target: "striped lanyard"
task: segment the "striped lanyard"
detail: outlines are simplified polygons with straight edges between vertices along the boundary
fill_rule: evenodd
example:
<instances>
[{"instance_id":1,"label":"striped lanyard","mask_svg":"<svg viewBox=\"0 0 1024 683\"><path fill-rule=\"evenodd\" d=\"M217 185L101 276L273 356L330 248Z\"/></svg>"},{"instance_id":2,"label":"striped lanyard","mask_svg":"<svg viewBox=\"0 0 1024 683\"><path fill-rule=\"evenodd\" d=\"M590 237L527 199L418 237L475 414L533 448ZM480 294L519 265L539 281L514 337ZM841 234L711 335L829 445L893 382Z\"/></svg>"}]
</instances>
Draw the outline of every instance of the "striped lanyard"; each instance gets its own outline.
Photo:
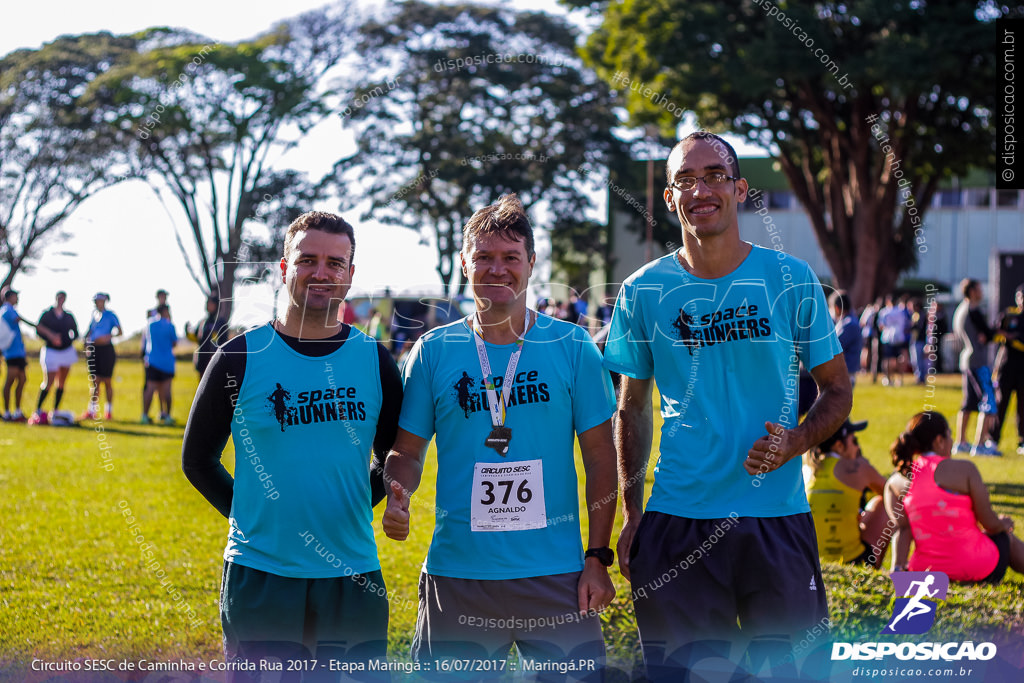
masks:
<instances>
[{"instance_id":1,"label":"striped lanyard","mask_svg":"<svg viewBox=\"0 0 1024 683\"><path fill-rule=\"evenodd\" d=\"M527 307L525 318L523 335L519 335L516 342L516 349L510 357L503 381L500 401L491 374L491 370L483 337L483 331L477 313L474 313L473 322L474 339L480 366L484 379L491 418L493 427L503 426L506 418L506 410L515 376L518 363L524 343L524 336L530 324L531 312Z\"/></svg>"}]
</instances>

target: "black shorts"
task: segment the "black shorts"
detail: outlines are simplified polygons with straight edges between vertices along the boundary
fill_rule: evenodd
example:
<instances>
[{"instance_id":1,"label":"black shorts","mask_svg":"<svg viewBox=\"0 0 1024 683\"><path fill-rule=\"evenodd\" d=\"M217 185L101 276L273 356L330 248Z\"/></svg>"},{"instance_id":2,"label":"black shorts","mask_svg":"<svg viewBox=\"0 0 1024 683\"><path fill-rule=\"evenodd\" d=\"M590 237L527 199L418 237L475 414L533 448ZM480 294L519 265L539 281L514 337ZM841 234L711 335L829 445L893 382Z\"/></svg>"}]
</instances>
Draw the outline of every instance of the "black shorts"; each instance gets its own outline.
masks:
<instances>
[{"instance_id":1,"label":"black shorts","mask_svg":"<svg viewBox=\"0 0 1024 683\"><path fill-rule=\"evenodd\" d=\"M388 681L387 672L373 673L370 669L371 660L383 662L386 654L389 607L386 587L380 570L347 576L320 578L293 578L280 576L230 562L224 562L220 598L220 611L227 659L257 662L262 659L309 660L348 662L363 669L356 680ZM268 677L255 674L229 676L229 681L297 680L288 675ZM322 678L312 678L307 680L333 680Z\"/></svg>"},{"instance_id":2,"label":"black shorts","mask_svg":"<svg viewBox=\"0 0 1024 683\"><path fill-rule=\"evenodd\" d=\"M904 354L909 351L909 342L902 342L904 343L884 344L882 346L882 358L889 359L897 358L902 354Z\"/></svg>"},{"instance_id":3,"label":"black shorts","mask_svg":"<svg viewBox=\"0 0 1024 683\"><path fill-rule=\"evenodd\" d=\"M980 582L984 583L989 583L996 584L1002 581L1010 562L1010 540L1008 535L1005 531L997 534L988 534L995 544L998 550L998 559L997 564L993 571Z\"/></svg>"},{"instance_id":4,"label":"black shorts","mask_svg":"<svg viewBox=\"0 0 1024 683\"><path fill-rule=\"evenodd\" d=\"M108 379L112 377L116 359L116 354L112 344L98 345L86 344L86 357L88 372L98 378Z\"/></svg>"},{"instance_id":5,"label":"black shorts","mask_svg":"<svg viewBox=\"0 0 1024 683\"><path fill-rule=\"evenodd\" d=\"M657 512L644 512L630 552L630 567L635 611L645 663L651 681L678 681L686 669L699 673L696 663L707 657L708 641L739 642L758 635L776 642L784 655L811 630L827 631L829 621L825 589L820 568L814 524L810 513L771 518L731 517L720 519L689 519Z\"/></svg>"},{"instance_id":6,"label":"black shorts","mask_svg":"<svg viewBox=\"0 0 1024 683\"><path fill-rule=\"evenodd\" d=\"M148 381L161 382L173 379L175 373L170 373L151 367L147 366L145 370L145 379Z\"/></svg>"},{"instance_id":7,"label":"black shorts","mask_svg":"<svg viewBox=\"0 0 1024 683\"><path fill-rule=\"evenodd\" d=\"M15 368L23 370L27 367L27 361L26 357L22 356L20 357L6 358L6 363L9 369Z\"/></svg>"}]
</instances>

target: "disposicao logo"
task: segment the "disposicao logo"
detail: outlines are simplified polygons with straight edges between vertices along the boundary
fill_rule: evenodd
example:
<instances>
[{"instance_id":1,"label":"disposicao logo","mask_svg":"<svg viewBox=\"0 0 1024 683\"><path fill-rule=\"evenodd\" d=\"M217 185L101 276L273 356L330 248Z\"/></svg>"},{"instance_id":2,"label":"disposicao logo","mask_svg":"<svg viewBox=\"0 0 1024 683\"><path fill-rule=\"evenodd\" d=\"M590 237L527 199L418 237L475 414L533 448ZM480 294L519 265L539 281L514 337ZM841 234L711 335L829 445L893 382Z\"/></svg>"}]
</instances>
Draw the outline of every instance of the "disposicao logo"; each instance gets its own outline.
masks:
<instances>
[{"instance_id":1,"label":"disposicao logo","mask_svg":"<svg viewBox=\"0 0 1024 683\"><path fill-rule=\"evenodd\" d=\"M925 634L934 624L938 602L945 599L949 583L948 576L941 572L894 572L891 576L894 585L896 597L892 612L892 618L882 632L889 634Z\"/></svg>"},{"instance_id":2,"label":"disposicao logo","mask_svg":"<svg viewBox=\"0 0 1024 683\"><path fill-rule=\"evenodd\" d=\"M949 584L948 576L941 572L893 572L891 576L894 586L895 599L890 620L881 633L909 635L926 633L934 623L938 604L946 598ZM880 660L893 655L900 660L984 661L992 659L997 653L996 645L990 642L974 643L970 641L960 642L901 642L859 642L855 643L833 642L831 660Z\"/></svg>"}]
</instances>

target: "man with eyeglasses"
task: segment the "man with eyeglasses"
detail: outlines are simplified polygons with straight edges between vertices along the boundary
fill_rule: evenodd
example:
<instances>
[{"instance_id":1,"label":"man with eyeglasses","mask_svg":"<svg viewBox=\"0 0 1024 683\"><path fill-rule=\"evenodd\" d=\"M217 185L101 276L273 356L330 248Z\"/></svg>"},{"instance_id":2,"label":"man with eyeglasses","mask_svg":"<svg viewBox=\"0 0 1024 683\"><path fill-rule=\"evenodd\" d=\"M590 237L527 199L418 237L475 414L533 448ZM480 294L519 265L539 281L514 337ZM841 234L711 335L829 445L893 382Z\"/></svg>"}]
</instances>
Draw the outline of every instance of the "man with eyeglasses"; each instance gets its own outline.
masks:
<instances>
[{"instance_id":1,"label":"man with eyeglasses","mask_svg":"<svg viewBox=\"0 0 1024 683\"><path fill-rule=\"evenodd\" d=\"M758 640L752 644L777 662L802 635L828 621L827 603L818 560L814 526L804 492L798 456L836 431L850 411L852 399L849 379L820 283L807 264L780 251L755 246L740 239L736 208L749 191L732 146L716 135L698 131L678 143L669 155L664 200L682 224L682 247L631 274L619 291L605 353L605 368L623 375L615 436L623 494L624 523L618 544L620 569L631 582L643 653L650 680L678 680L702 658L721 656L721 641ZM644 512L643 486L652 440L652 380L658 383L663 421L653 491ZM820 393L801 425L797 426L799 362L810 368Z\"/></svg>"}]
</instances>

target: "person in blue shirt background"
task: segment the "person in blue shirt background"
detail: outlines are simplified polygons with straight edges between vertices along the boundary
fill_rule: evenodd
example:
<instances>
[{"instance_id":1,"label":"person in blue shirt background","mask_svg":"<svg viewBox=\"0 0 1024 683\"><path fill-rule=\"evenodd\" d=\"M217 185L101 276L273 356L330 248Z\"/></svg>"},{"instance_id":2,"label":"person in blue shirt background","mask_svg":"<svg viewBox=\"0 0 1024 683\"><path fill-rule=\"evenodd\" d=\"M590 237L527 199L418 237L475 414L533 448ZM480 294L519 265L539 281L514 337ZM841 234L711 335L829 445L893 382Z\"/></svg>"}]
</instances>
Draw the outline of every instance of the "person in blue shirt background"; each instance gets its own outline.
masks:
<instances>
[{"instance_id":1,"label":"person in blue shirt background","mask_svg":"<svg viewBox=\"0 0 1024 683\"><path fill-rule=\"evenodd\" d=\"M175 372L175 361L173 350L177 343L177 336L173 325L170 320L169 308L165 303L157 306L157 316L148 323L145 336L145 362L146 384L143 400L143 411L141 423L150 424L149 410L154 393L158 395L160 407L160 421L167 425L173 425L175 420L171 416L171 385Z\"/></svg>"},{"instance_id":2,"label":"person in blue shirt background","mask_svg":"<svg viewBox=\"0 0 1024 683\"><path fill-rule=\"evenodd\" d=\"M87 409L81 419L96 419L99 414L99 397L101 385L105 390L106 399L105 412L105 420L112 420L113 387L112 383L113 371L116 361L116 354L111 340L123 334L118 316L105 308L110 295L99 291L93 298L96 309L93 313L85 337L85 350L90 382L90 397Z\"/></svg>"},{"instance_id":3,"label":"person in blue shirt background","mask_svg":"<svg viewBox=\"0 0 1024 683\"><path fill-rule=\"evenodd\" d=\"M18 302L18 292L8 287L4 289L2 295L3 303L0 307L0 324L5 324L10 327L13 333L13 340L3 353L8 369L6 378L3 387L4 411L2 416L4 421L24 422L28 420L21 410L21 404L24 386L26 382L26 352L19 322L28 322L21 318L16 309ZM12 387L14 391L14 400L15 410L10 412L10 402Z\"/></svg>"},{"instance_id":4,"label":"person in blue shirt background","mask_svg":"<svg viewBox=\"0 0 1024 683\"><path fill-rule=\"evenodd\" d=\"M860 328L859 321L853 309L848 294L844 291L835 291L828 298L830 308L835 325L835 331L840 344L852 387L855 386L856 376L860 368L860 358L864 343Z\"/></svg>"}]
</instances>

